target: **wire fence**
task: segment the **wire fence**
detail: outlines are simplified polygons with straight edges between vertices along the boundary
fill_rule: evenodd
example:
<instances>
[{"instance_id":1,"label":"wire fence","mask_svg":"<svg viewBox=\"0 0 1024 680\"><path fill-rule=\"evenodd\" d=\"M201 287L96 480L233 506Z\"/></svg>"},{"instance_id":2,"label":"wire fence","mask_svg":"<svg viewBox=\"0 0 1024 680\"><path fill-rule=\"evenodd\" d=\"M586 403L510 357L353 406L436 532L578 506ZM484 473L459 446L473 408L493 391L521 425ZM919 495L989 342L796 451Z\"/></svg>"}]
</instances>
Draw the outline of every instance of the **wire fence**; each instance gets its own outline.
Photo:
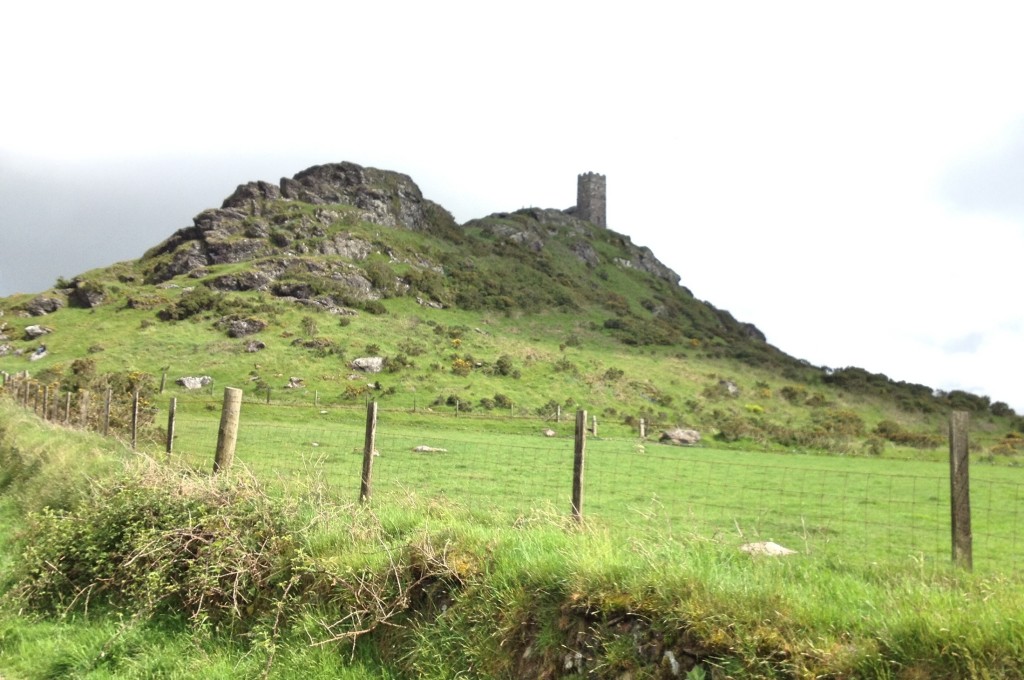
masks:
<instances>
[{"instance_id":1,"label":"wire fence","mask_svg":"<svg viewBox=\"0 0 1024 680\"><path fill-rule=\"evenodd\" d=\"M586 525L620 533L624 543L686 538L738 545L770 540L806 555L846 562L947 566L951 560L951 474L943 463L859 457L751 452L662 444L637 436L620 436L621 429L610 436L588 436L582 485L582 512ZM570 517L574 467L575 424L540 419L444 414L398 409L381 411L376 432L372 483L374 504L389 504L403 498L440 499L494 519L517 523ZM320 481L359 497L366 432L362 408L291 406L249 399L243 405L234 461L273 485L286 487ZM977 464L971 469L970 496L974 569L1009 574L1024 566L1024 481L1018 468ZM137 404L126 398L46 398L18 388L4 392L48 420L101 431L117 426L110 434L134 442ZM214 400L190 400L175 414L171 459L201 470L213 470L221 406ZM139 438L139 447L162 457L166 412L149 403L142 420L151 425Z\"/></svg>"},{"instance_id":2,"label":"wire fence","mask_svg":"<svg viewBox=\"0 0 1024 680\"><path fill-rule=\"evenodd\" d=\"M845 562L903 563L926 566L951 563L951 481L948 467L939 463L871 458L778 454L667 445L636 437L590 437L586 441L582 512L588 525L621 533L625 542L685 538L741 544L770 541L808 555ZM373 503L386 504L404 496L444 499L478 513L522 523L534 518L570 517L575 434L571 424L482 429L480 421L396 411L380 413L375 439L377 454L373 459ZM236 458L257 476L279 484L306 483L314 476L357 497L360 487L365 437L363 414L349 409L320 409L310 421L307 410L247 403L243 409ZM1024 532L1021 528L1021 504L1024 488L1018 468L975 465L970 481L975 570L1010 573L1024 565ZM200 467L211 466L218 425L215 413L192 413L178 419L174 455Z\"/></svg>"}]
</instances>

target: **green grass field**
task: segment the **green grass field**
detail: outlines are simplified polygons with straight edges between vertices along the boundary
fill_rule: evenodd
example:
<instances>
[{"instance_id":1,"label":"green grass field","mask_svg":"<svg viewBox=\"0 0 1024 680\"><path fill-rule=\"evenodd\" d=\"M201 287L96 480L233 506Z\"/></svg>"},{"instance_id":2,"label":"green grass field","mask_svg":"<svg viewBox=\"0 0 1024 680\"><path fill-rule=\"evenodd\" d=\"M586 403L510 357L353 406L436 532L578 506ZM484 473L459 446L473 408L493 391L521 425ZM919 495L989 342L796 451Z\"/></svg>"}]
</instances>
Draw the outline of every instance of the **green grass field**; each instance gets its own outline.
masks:
<instances>
[{"instance_id":1,"label":"green grass field","mask_svg":"<svg viewBox=\"0 0 1024 680\"><path fill-rule=\"evenodd\" d=\"M828 456L671 446L628 436L618 427L607 435L587 438L584 511L586 522L635 538L695 537L728 545L770 540L796 550L808 558L943 568L951 561L948 464L941 461L902 461L856 456ZM563 517L569 516L574 448L574 422L471 416L386 410L379 414L373 475L373 504L386 505L407 496L444 499L464 506L469 511L520 522L537 515ZM355 499L359 491L366 415L360 408L314 408L246 403L243 408L235 462L267 482L304 485L316 479ZM1012 573L1024 563L1021 500L1024 484L1021 469L975 463L971 470L975 570L985 573ZM210 469L217 438L218 414L212 402L187 406L178 414L174 458L200 469ZM416 446L439 448L444 452L416 453ZM554 428L556 437L543 437L541 428Z\"/></svg>"},{"instance_id":2,"label":"green grass field","mask_svg":"<svg viewBox=\"0 0 1024 680\"><path fill-rule=\"evenodd\" d=\"M171 464L156 464L112 439L44 423L7 402L0 404L0 558L17 580L0 578L0 673L11 678L81 677L466 678L561 677L566 658L580 658L593 677L666 677L664 650L689 654L693 677L1020 678L1024 628L1014 546L1015 467L974 466L976 574L950 570L943 545L948 528L944 466L937 463L661 446L618 435L588 438L584 531L576 530L568 512L573 442L569 423L382 411L379 421L372 502L357 504L364 427L362 410L244 404L234 473L210 479L219 415L207 400L183 400ZM24 571L29 547L17 535L40 525L27 512L53 506L69 512L56 527L92 526L82 539L122 536L139 508L176 508L192 496L221 509L203 521L224 531L196 573L161 567L212 597L225 596L203 568L231 582L239 572L284 579L272 591L289 613L286 626L271 608L237 609L232 626L210 626L203 617L155 615L134 600L83 603L73 589L57 609L31 607L17 592L50 571ZM770 538L801 552L780 560L749 558L736 548L743 542ZM257 572L268 522L278 521L282 547L280 571ZM373 607L394 591L403 605L354 646L344 634L373 624ZM139 560L179 530L172 525L122 548ZM164 460L155 436L143 439L140 449ZM244 470L269 483L270 496L248 481ZM421 443L448 450L421 455L410 450ZM178 465L202 469L201 475L183 474ZM539 435L541 426L557 430L554 439ZM252 535L251 553L235 552ZM290 598L284 583L303 584ZM241 594L248 599L276 580ZM61 536L43 533L44 544Z\"/></svg>"}]
</instances>

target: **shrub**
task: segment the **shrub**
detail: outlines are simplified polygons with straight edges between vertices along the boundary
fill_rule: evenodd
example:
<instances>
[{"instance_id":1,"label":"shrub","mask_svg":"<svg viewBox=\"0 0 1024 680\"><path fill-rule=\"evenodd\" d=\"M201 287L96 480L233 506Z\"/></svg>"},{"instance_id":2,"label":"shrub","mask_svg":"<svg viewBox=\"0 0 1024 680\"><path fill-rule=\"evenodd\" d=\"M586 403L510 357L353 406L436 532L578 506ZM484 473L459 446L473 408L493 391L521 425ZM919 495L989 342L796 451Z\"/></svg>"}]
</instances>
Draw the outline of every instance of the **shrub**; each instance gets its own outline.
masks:
<instances>
[{"instance_id":1,"label":"shrub","mask_svg":"<svg viewBox=\"0 0 1024 680\"><path fill-rule=\"evenodd\" d=\"M389 373L396 373L405 368L410 368L416 366L413 362L409 360L407 356L403 354L398 354L393 357L385 357L383 363L383 369Z\"/></svg>"},{"instance_id":2,"label":"shrub","mask_svg":"<svg viewBox=\"0 0 1024 680\"><path fill-rule=\"evenodd\" d=\"M311 337L318 334L318 325L315 319L310 316L304 316L301 320L301 326L304 334Z\"/></svg>"},{"instance_id":3,"label":"shrub","mask_svg":"<svg viewBox=\"0 0 1024 680\"><path fill-rule=\"evenodd\" d=\"M614 382L620 380L624 375L624 371L620 369L612 367L612 368L607 369L603 375L603 379L607 382Z\"/></svg>"},{"instance_id":4,"label":"shrub","mask_svg":"<svg viewBox=\"0 0 1024 680\"><path fill-rule=\"evenodd\" d=\"M829 409L829 410L812 414L812 421L825 432L834 436L859 436L865 433L865 425L861 417L855 411L844 409Z\"/></svg>"},{"instance_id":5,"label":"shrub","mask_svg":"<svg viewBox=\"0 0 1024 680\"><path fill-rule=\"evenodd\" d=\"M798 386L786 385L779 390L780 395L787 401L793 404L800 404L806 400L808 394L806 388Z\"/></svg>"},{"instance_id":6,"label":"shrub","mask_svg":"<svg viewBox=\"0 0 1024 680\"><path fill-rule=\"evenodd\" d=\"M876 426L873 432L876 436L900 445L923 449L935 448L943 442L942 438L934 434L906 431L900 424L890 420L882 420Z\"/></svg>"},{"instance_id":7,"label":"shrub","mask_svg":"<svg viewBox=\"0 0 1024 680\"><path fill-rule=\"evenodd\" d=\"M155 468L141 468L92 483L92 489L73 510L62 512L47 509L28 518L23 553L13 593L23 606L35 611L83 612L100 604L148 615L162 613L236 627L252 622L282 598L291 574L294 545L281 507L253 484L243 481L172 479Z\"/></svg>"},{"instance_id":8,"label":"shrub","mask_svg":"<svg viewBox=\"0 0 1024 680\"><path fill-rule=\"evenodd\" d=\"M514 366L512 358L508 355L503 355L495 362L495 374L503 376L511 376L518 373Z\"/></svg>"},{"instance_id":9,"label":"shrub","mask_svg":"<svg viewBox=\"0 0 1024 680\"><path fill-rule=\"evenodd\" d=\"M1009 416L1011 417L1016 415L1015 411L1007 404L1001 401L998 401L991 404L990 410L993 415L999 417Z\"/></svg>"},{"instance_id":10,"label":"shrub","mask_svg":"<svg viewBox=\"0 0 1024 680\"><path fill-rule=\"evenodd\" d=\"M494 395L494 400L496 407L501 408L507 409L512 407L513 403L511 399L507 396L503 394L499 393Z\"/></svg>"},{"instance_id":11,"label":"shrub","mask_svg":"<svg viewBox=\"0 0 1024 680\"><path fill-rule=\"evenodd\" d=\"M364 271L371 284L386 297L390 297L395 293L397 276L390 265L386 260L375 257L366 261L364 265Z\"/></svg>"},{"instance_id":12,"label":"shrub","mask_svg":"<svg viewBox=\"0 0 1024 680\"><path fill-rule=\"evenodd\" d=\"M469 360L457 357L451 361L451 372L456 375L463 376L468 376L472 370L473 365Z\"/></svg>"},{"instance_id":13,"label":"shrub","mask_svg":"<svg viewBox=\"0 0 1024 680\"><path fill-rule=\"evenodd\" d=\"M577 367L564 356L552 364L555 372L565 372L575 374L578 372Z\"/></svg>"},{"instance_id":14,"label":"shrub","mask_svg":"<svg viewBox=\"0 0 1024 680\"><path fill-rule=\"evenodd\" d=\"M174 320L183 320L205 312L211 312L217 310L222 298L208 288L200 286L189 290L185 291L178 300L167 308L158 312L158 318L165 321Z\"/></svg>"}]
</instances>

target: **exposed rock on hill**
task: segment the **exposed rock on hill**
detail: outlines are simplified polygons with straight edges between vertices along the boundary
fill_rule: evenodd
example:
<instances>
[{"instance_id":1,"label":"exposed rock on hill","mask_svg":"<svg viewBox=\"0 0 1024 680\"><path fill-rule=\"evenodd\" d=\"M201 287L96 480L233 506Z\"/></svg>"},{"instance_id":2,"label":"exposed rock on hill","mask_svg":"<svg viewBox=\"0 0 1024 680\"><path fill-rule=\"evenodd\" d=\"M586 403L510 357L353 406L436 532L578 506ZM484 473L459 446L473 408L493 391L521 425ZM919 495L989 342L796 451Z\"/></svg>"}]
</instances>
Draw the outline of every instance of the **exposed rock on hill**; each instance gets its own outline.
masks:
<instances>
[{"instance_id":1,"label":"exposed rock on hill","mask_svg":"<svg viewBox=\"0 0 1024 680\"><path fill-rule=\"evenodd\" d=\"M42 296L38 296L24 304L24 309L30 316L42 316L56 311L65 305L60 299Z\"/></svg>"},{"instance_id":2,"label":"exposed rock on hill","mask_svg":"<svg viewBox=\"0 0 1024 680\"><path fill-rule=\"evenodd\" d=\"M329 226L346 220L368 222L387 227L399 227L417 231L454 229L456 225L451 215L440 206L424 198L418 186L406 175L345 162L312 167L282 181L280 187L261 181L242 185L217 208L204 211L195 217L192 226L180 230L143 257L150 264L146 282L157 283L209 266L252 260L285 252L303 254L309 247L303 239L319 236L318 253L365 260L373 248L367 241L340 234L324 241ZM301 206L343 205L352 207L353 211L343 212L326 209L308 210ZM268 282L261 282L258 287L265 288Z\"/></svg>"}]
</instances>

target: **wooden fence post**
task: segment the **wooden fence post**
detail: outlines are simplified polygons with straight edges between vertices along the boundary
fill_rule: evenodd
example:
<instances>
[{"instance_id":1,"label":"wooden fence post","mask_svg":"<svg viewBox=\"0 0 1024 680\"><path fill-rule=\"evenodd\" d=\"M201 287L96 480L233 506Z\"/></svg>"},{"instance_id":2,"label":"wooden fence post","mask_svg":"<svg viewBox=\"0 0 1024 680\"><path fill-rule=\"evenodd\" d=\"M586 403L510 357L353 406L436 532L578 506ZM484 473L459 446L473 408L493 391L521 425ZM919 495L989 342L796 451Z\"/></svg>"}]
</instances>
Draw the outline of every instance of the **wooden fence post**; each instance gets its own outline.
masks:
<instances>
[{"instance_id":1,"label":"wooden fence post","mask_svg":"<svg viewBox=\"0 0 1024 680\"><path fill-rule=\"evenodd\" d=\"M131 428L131 446L132 450L136 450L137 440L138 421L139 407L139 403L140 399L138 391L135 391L133 395L132 405Z\"/></svg>"},{"instance_id":2,"label":"wooden fence post","mask_svg":"<svg viewBox=\"0 0 1024 680\"><path fill-rule=\"evenodd\" d=\"M213 472L227 471L233 463L239 423L239 418L243 392L239 388L226 387L224 391L224 397L216 451Z\"/></svg>"},{"instance_id":3,"label":"wooden fence post","mask_svg":"<svg viewBox=\"0 0 1024 680\"><path fill-rule=\"evenodd\" d=\"M645 419L641 418L639 421L639 435L641 439L646 438L646 424Z\"/></svg>"},{"instance_id":4,"label":"wooden fence post","mask_svg":"<svg viewBox=\"0 0 1024 680\"><path fill-rule=\"evenodd\" d=\"M592 418L592 432L593 436L598 437L598 422L597 417L595 414Z\"/></svg>"},{"instance_id":5,"label":"wooden fence post","mask_svg":"<svg viewBox=\"0 0 1024 680\"><path fill-rule=\"evenodd\" d=\"M72 396L70 391L67 391L65 398L65 402L63 423L66 427L70 424L70 420L71 400Z\"/></svg>"},{"instance_id":6,"label":"wooden fence post","mask_svg":"<svg viewBox=\"0 0 1024 680\"><path fill-rule=\"evenodd\" d=\"M175 426L176 410L176 404L177 400L176 397L170 399L169 405L166 444L166 453L169 459L172 452Z\"/></svg>"},{"instance_id":7,"label":"wooden fence post","mask_svg":"<svg viewBox=\"0 0 1024 680\"><path fill-rule=\"evenodd\" d=\"M49 386L44 384L43 389L42 412L42 417L44 421L49 420L49 409L50 405L49 392Z\"/></svg>"},{"instance_id":8,"label":"wooden fence post","mask_svg":"<svg viewBox=\"0 0 1024 680\"><path fill-rule=\"evenodd\" d=\"M103 433L105 437L109 435L110 420L110 416L112 397L112 388L108 387L105 394L104 415Z\"/></svg>"},{"instance_id":9,"label":"wooden fence post","mask_svg":"<svg viewBox=\"0 0 1024 680\"><path fill-rule=\"evenodd\" d=\"M561 406L557 404L556 409L556 423L560 423L561 419Z\"/></svg>"},{"instance_id":10,"label":"wooden fence post","mask_svg":"<svg viewBox=\"0 0 1024 680\"><path fill-rule=\"evenodd\" d=\"M162 394L164 393L167 374L167 372L163 370L160 384L159 393Z\"/></svg>"},{"instance_id":11,"label":"wooden fence post","mask_svg":"<svg viewBox=\"0 0 1024 680\"><path fill-rule=\"evenodd\" d=\"M81 390L79 394L79 424L82 429L88 429L89 402L90 394L88 390Z\"/></svg>"},{"instance_id":12,"label":"wooden fence post","mask_svg":"<svg viewBox=\"0 0 1024 680\"><path fill-rule=\"evenodd\" d=\"M951 515L952 547L952 558L955 565L971 571L973 566L971 518L970 509L968 439L969 413L964 411L954 411L950 417L949 441L950 445Z\"/></svg>"},{"instance_id":13,"label":"wooden fence post","mask_svg":"<svg viewBox=\"0 0 1024 680\"><path fill-rule=\"evenodd\" d=\"M365 502L370 499L372 492L372 472L373 458L375 451L375 442L377 419L377 402L373 401L367 404L367 409L362 471L360 493L360 502Z\"/></svg>"},{"instance_id":14,"label":"wooden fence post","mask_svg":"<svg viewBox=\"0 0 1024 680\"><path fill-rule=\"evenodd\" d=\"M584 464L586 437L587 414L585 410L577 411L576 419L572 491L572 518L578 523L582 523L583 515L584 469Z\"/></svg>"}]
</instances>

